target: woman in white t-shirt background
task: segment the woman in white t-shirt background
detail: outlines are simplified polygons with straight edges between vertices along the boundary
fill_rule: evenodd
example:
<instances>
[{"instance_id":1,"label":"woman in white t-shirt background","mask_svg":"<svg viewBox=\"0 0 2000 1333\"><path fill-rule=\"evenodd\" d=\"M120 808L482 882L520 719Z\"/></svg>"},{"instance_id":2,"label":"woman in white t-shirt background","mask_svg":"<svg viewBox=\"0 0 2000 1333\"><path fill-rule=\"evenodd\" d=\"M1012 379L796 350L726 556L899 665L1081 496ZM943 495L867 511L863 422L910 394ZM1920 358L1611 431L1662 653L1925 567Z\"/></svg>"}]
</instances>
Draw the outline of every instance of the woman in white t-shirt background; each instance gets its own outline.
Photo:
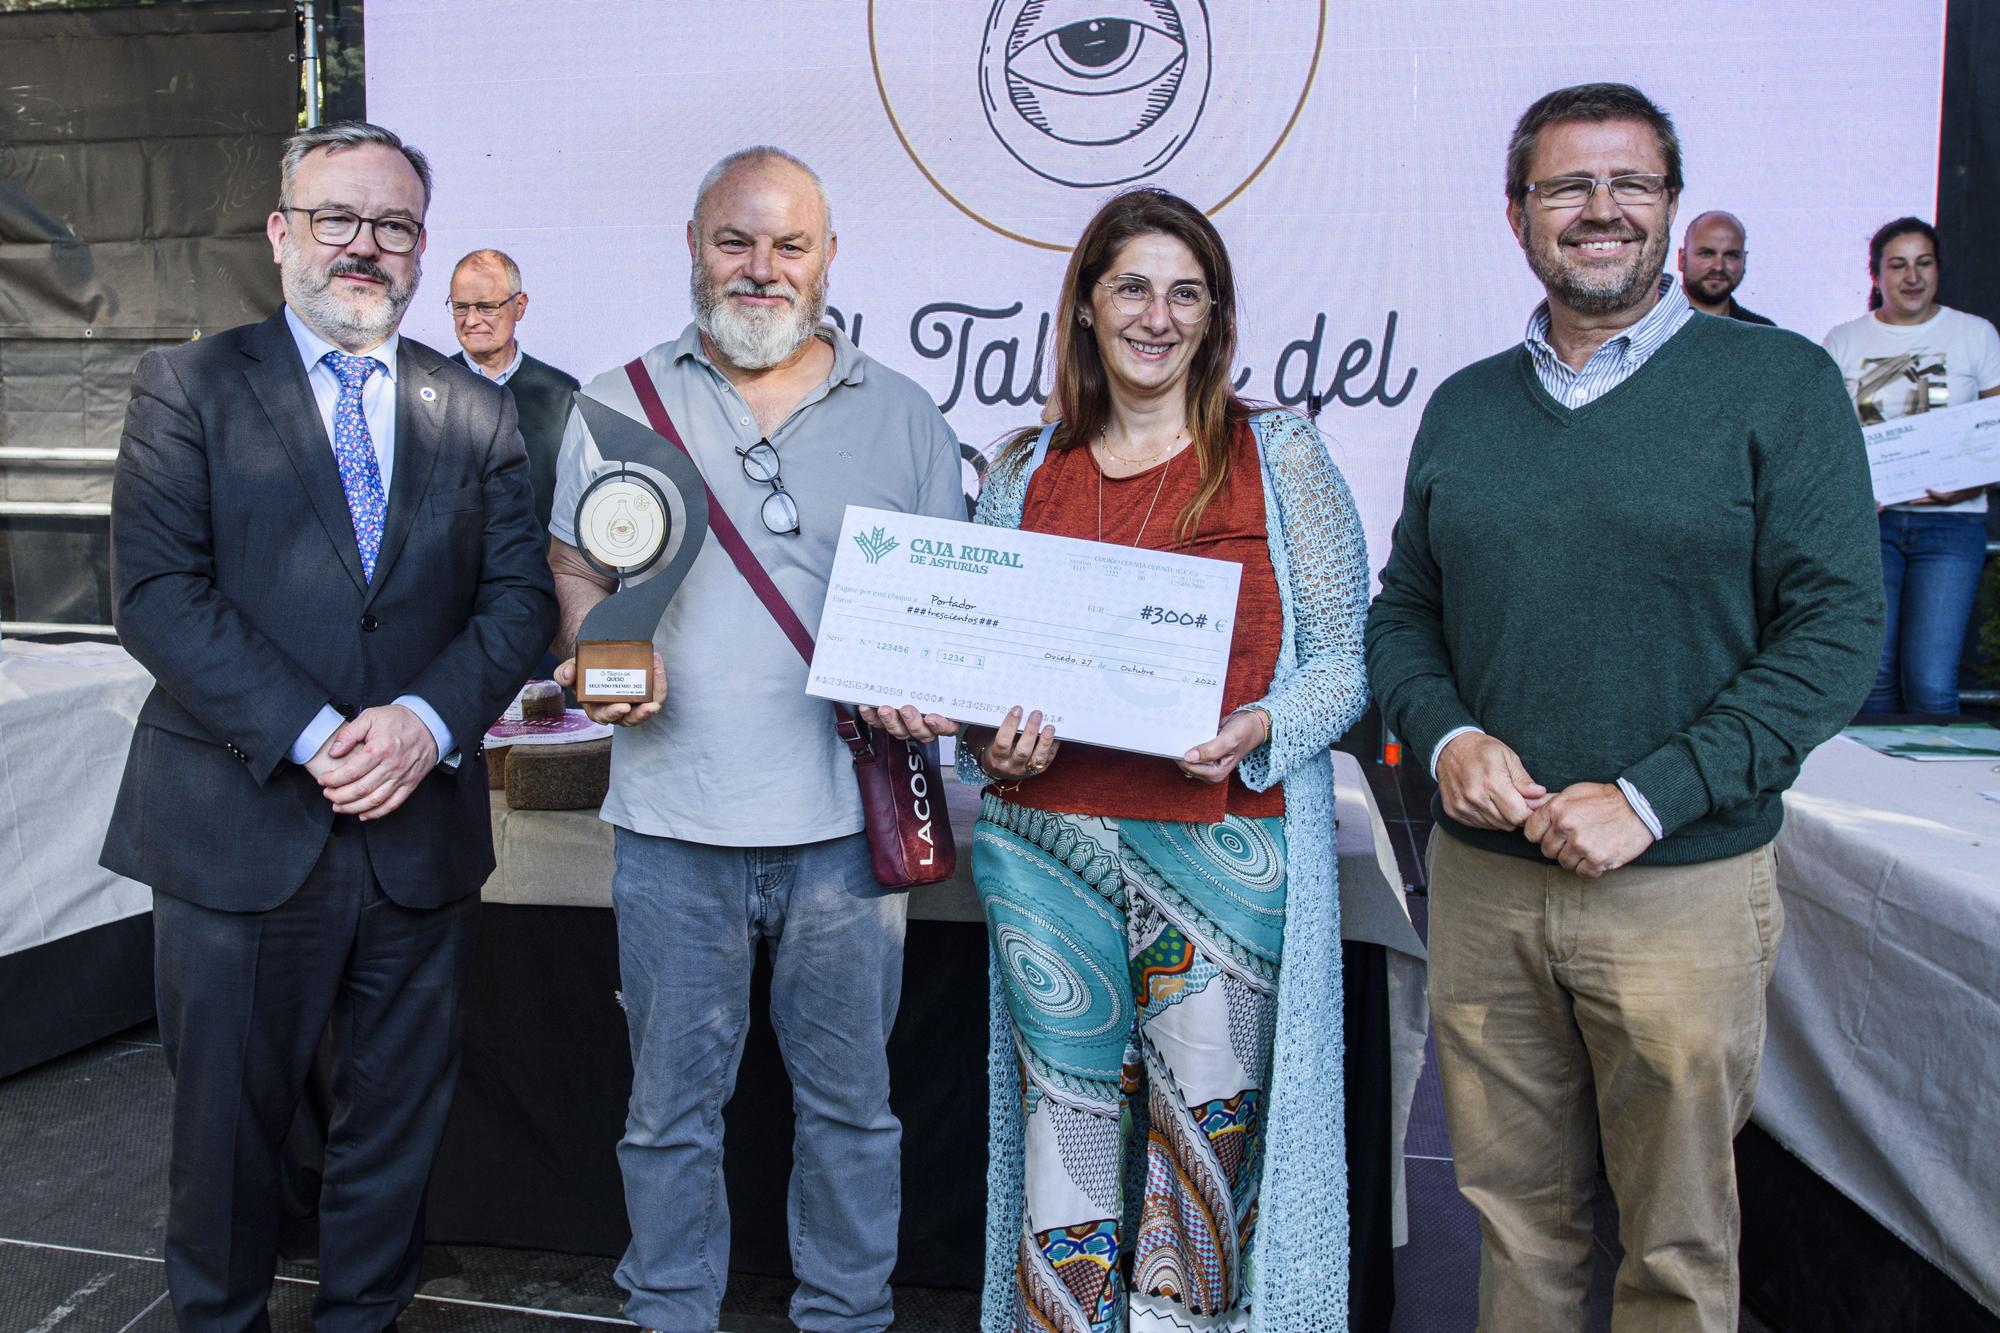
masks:
<instances>
[{"instance_id":1,"label":"woman in white t-shirt background","mask_svg":"<svg viewBox=\"0 0 2000 1333\"><path fill-rule=\"evenodd\" d=\"M1864 425L2000 394L2000 335L1990 321L1936 303L1941 261L1935 229L1920 219L1905 216L1881 227L1870 241L1871 313L1832 328L1823 343L1841 369ZM1986 487L1980 486L1886 507L1879 515L1887 611L1885 643L1876 681L1865 706L1868 713L1958 714L1958 666L1986 552Z\"/></svg>"}]
</instances>

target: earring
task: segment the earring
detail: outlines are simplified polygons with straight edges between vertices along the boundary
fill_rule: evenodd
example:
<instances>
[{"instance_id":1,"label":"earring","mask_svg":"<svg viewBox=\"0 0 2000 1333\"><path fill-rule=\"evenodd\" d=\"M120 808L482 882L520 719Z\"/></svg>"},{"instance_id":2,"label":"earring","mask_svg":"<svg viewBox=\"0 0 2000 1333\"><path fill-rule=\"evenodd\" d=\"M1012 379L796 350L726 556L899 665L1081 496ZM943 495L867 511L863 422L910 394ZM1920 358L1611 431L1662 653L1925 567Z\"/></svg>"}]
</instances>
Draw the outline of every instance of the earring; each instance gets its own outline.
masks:
<instances>
[{"instance_id":1,"label":"earring","mask_svg":"<svg viewBox=\"0 0 2000 1333\"><path fill-rule=\"evenodd\" d=\"M1079 322L1082 327L1089 328L1092 326L1092 319L1087 315L1079 315Z\"/></svg>"}]
</instances>

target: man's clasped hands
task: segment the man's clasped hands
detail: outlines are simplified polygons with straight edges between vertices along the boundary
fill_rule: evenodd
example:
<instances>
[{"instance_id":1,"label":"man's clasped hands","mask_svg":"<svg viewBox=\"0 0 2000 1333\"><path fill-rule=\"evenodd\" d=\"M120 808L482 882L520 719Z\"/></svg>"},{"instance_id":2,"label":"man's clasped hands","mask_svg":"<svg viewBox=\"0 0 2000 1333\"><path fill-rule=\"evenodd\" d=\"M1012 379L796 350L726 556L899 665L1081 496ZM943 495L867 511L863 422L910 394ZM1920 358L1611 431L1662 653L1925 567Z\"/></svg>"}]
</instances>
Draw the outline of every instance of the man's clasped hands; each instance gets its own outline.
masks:
<instances>
[{"instance_id":1,"label":"man's clasped hands","mask_svg":"<svg viewBox=\"0 0 2000 1333\"><path fill-rule=\"evenodd\" d=\"M1445 813L1463 825L1499 831L1518 829L1548 857L1584 878L1595 878L1631 862L1655 840L1616 783L1579 782L1553 794L1531 778L1515 751L1499 739L1480 732L1466 732L1450 740L1437 759L1436 776Z\"/></svg>"},{"instance_id":2,"label":"man's clasped hands","mask_svg":"<svg viewBox=\"0 0 2000 1333\"><path fill-rule=\"evenodd\" d=\"M363 822L381 818L397 809L438 761L437 742L425 721L404 705L392 703L364 710L340 726L304 765L320 785L336 814L358 816Z\"/></svg>"}]
</instances>

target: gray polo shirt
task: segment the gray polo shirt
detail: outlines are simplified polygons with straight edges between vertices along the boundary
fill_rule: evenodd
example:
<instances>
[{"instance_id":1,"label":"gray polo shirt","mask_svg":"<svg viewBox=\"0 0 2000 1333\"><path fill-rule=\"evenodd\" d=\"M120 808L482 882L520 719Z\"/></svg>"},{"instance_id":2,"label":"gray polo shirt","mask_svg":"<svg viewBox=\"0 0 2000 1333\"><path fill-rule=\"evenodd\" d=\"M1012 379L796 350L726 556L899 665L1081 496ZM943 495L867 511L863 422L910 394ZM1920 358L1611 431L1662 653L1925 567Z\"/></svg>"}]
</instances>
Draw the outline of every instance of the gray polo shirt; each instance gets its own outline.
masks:
<instances>
[{"instance_id":1,"label":"gray polo shirt","mask_svg":"<svg viewBox=\"0 0 2000 1333\"><path fill-rule=\"evenodd\" d=\"M834 733L829 703L805 693L806 666L711 533L655 633L669 683L663 712L638 727L616 729L604 820L640 833L725 846L790 846L856 833L864 825L850 757ZM747 478L735 451L763 439L750 408L708 357L692 322L677 340L651 348L642 360L712 491L808 630L817 630L843 510L852 504L962 520L966 516L958 441L928 395L917 384L868 357L830 325L819 333L834 348L833 370L768 438L780 454L783 482L799 506L801 531L788 537L770 533L759 516L770 487ZM572 412L561 446L551 524L552 534L573 546L575 508L586 485L606 467L578 413ZM582 392L640 421L646 420L622 365L591 380Z\"/></svg>"}]
</instances>

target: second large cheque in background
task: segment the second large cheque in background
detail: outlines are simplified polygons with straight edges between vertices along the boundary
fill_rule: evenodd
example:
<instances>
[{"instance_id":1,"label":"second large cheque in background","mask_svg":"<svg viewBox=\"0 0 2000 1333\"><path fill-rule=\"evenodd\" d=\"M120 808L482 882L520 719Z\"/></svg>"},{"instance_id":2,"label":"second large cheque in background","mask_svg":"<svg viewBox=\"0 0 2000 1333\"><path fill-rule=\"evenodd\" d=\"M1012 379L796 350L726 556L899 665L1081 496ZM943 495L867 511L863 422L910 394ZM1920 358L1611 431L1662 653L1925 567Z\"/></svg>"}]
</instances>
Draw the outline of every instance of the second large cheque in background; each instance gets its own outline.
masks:
<instances>
[{"instance_id":1,"label":"second large cheque in background","mask_svg":"<svg viewBox=\"0 0 2000 1333\"><path fill-rule=\"evenodd\" d=\"M1230 562L851 506L846 511L809 675L809 694L861 704L913 704L929 712L984 725L997 724L1012 705L1041 710L1062 739L1176 758L1217 734L1242 567Z\"/></svg>"},{"instance_id":2,"label":"second large cheque in background","mask_svg":"<svg viewBox=\"0 0 2000 1333\"><path fill-rule=\"evenodd\" d=\"M1953 491L2000 481L2000 397L1896 418L1863 429L1876 503L1883 505L1923 498L1928 491Z\"/></svg>"}]
</instances>

